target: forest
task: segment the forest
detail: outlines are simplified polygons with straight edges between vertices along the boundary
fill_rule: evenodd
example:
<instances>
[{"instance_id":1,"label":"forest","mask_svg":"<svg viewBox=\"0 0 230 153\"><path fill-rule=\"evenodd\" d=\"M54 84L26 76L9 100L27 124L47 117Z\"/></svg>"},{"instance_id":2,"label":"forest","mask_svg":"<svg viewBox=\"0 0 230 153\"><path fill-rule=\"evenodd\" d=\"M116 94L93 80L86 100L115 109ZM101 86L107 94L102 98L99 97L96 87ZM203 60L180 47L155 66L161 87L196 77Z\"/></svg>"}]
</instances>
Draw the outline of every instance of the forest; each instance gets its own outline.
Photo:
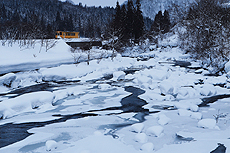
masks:
<instances>
[{"instance_id":1,"label":"forest","mask_svg":"<svg viewBox=\"0 0 230 153\"><path fill-rule=\"evenodd\" d=\"M82 37L100 37L101 33L106 29L106 25L110 22L115 11L114 8L106 7L103 8L99 7L88 7L81 4L75 5L69 2L63 2L56 0L38 0L34 1L28 0L0 0L0 39L10 39L14 38L18 39L31 38L54 38L55 30L74 31L79 31Z\"/></svg>"}]
</instances>

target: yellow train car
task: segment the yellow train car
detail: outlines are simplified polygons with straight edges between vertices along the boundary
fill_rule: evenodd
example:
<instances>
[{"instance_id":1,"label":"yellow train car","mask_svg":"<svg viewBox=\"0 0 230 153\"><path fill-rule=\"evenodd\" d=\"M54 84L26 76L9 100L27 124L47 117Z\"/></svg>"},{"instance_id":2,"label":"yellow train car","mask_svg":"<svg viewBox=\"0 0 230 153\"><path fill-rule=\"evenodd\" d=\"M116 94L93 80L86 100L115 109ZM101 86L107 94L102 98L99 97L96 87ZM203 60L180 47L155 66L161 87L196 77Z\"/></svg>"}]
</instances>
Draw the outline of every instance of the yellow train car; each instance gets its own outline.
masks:
<instances>
[{"instance_id":1,"label":"yellow train car","mask_svg":"<svg viewBox=\"0 0 230 153\"><path fill-rule=\"evenodd\" d=\"M80 38L79 33L80 32L70 32L60 31L56 31L55 37L56 39L59 38Z\"/></svg>"}]
</instances>

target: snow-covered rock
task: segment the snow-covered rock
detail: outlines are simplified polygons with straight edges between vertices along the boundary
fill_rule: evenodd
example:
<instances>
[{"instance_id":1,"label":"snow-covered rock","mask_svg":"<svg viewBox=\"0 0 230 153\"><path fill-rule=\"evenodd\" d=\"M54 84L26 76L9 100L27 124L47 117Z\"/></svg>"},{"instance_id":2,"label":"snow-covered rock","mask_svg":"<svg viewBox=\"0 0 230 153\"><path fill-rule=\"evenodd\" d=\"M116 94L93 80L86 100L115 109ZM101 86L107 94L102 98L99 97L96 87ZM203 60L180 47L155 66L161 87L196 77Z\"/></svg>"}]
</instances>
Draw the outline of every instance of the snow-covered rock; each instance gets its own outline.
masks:
<instances>
[{"instance_id":1,"label":"snow-covered rock","mask_svg":"<svg viewBox=\"0 0 230 153\"><path fill-rule=\"evenodd\" d=\"M168 74L167 70L162 69L158 70L160 69L151 69L153 70L149 70L149 75L147 76L150 76L153 80L158 81L162 81L168 78L169 76L169 72Z\"/></svg>"},{"instance_id":2,"label":"snow-covered rock","mask_svg":"<svg viewBox=\"0 0 230 153\"><path fill-rule=\"evenodd\" d=\"M0 85L10 86L12 82L16 79L16 75L13 73L9 73L1 77L0 78Z\"/></svg>"},{"instance_id":3,"label":"snow-covered rock","mask_svg":"<svg viewBox=\"0 0 230 153\"><path fill-rule=\"evenodd\" d=\"M46 141L46 151L54 151L56 148L57 150L58 144L56 141L53 140L50 140Z\"/></svg>"},{"instance_id":4,"label":"snow-covered rock","mask_svg":"<svg viewBox=\"0 0 230 153\"><path fill-rule=\"evenodd\" d=\"M162 94L167 95L168 94L172 94L170 95L174 94L174 88L172 84L170 83L172 82L166 81L162 81L159 86L160 89Z\"/></svg>"},{"instance_id":5,"label":"snow-covered rock","mask_svg":"<svg viewBox=\"0 0 230 153\"><path fill-rule=\"evenodd\" d=\"M138 133L137 135L136 133L134 140L137 142L142 143L146 143L148 140L147 135L144 133Z\"/></svg>"},{"instance_id":6,"label":"snow-covered rock","mask_svg":"<svg viewBox=\"0 0 230 153\"><path fill-rule=\"evenodd\" d=\"M191 114L191 118L199 120L201 120L203 115L201 114L203 113L197 112L192 112Z\"/></svg>"},{"instance_id":7,"label":"snow-covered rock","mask_svg":"<svg viewBox=\"0 0 230 153\"><path fill-rule=\"evenodd\" d=\"M193 88L189 88L191 87L187 88L180 88L178 91L177 97L175 97L179 100L186 99L194 99L199 97L200 95L200 93L196 90Z\"/></svg>"},{"instance_id":8,"label":"snow-covered rock","mask_svg":"<svg viewBox=\"0 0 230 153\"><path fill-rule=\"evenodd\" d=\"M25 94L21 96L19 96L15 98L5 100L0 103L0 116L4 117L2 118L8 118L6 117L12 116L18 113L27 112L25 111L30 111L33 109L39 108L41 106L46 104L50 104L52 107L52 103L54 98L54 94L52 92L44 91L40 91L42 92L37 92Z\"/></svg>"},{"instance_id":9,"label":"snow-covered rock","mask_svg":"<svg viewBox=\"0 0 230 153\"><path fill-rule=\"evenodd\" d=\"M98 85L98 88L102 90L102 91L110 89L112 87L108 84L102 84Z\"/></svg>"},{"instance_id":10,"label":"snow-covered rock","mask_svg":"<svg viewBox=\"0 0 230 153\"><path fill-rule=\"evenodd\" d=\"M125 76L125 79L131 80L135 78L132 74L129 74Z\"/></svg>"},{"instance_id":11,"label":"snow-covered rock","mask_svg":"<svg viewBox=\"0 0 230 153\"><path fill-rule=\"evenodd\" d=\"M149 127L146 132L148 134L146 135L153 136L159 137L163 135L164 128L161 126L151 126L153 127Z\"/></svg>"},{"instance_id":12,"label":"snow-covered rock","mask_svg":"<svg viewBox=\"0 0 230 153\"><path fill-rule=\"evenodd\" d=\"M215 88L212 84L205 84L201 87L203 88L200 88L200 94L203 96L211 96L216 94L217 92Z\"/></svg>"},{"instance_id":13,"label":"snow-covered rock","mask_svg":"<svg viewBox=\"0 0 230 153\"><path fill-rule=\"evenodd\" d=\"M190 101L184 100L180 100L179 102L174 104L175 107L179 109L183 109L190 110L196 112L200 109L199 108L196 104L191 103Z\"/></svg>"},{"instance_id":14,"label":"snow-covered rock","mask_svg":"<svg viewBox=\"0 0 230 153\"><path fill-rule=\"evenodd\" d=\"M153 151L154 147L153 143L149 142L144 144L143 144L140 149L141 150L144 152L149 152Z\"/></svg>"},{"instance_id":15,"label":"snow-covered rock","mask_svg":"<svg viewBox=\"0 0 230 153\"><path fill-rule=\"evenodd\" d=\"M144 124L142 123L135 123L137 124L133 124L131 127L131 131L138 133L142 132L142 131L144 128Z\"/></svg>"},{"instance_id":16,"label":"snow-covered rock","mask_svg":"<svg viewBox=\"0 0 230 153\"><path fill-rule=\"evenodd\" d=\"M158 118L158 123L163 126L164 125L168 124L171 119L169 118L164 114L159 114L159 118L158 116L159 120Z\"/></svg>"},{"instance_id":17,"label":"snow-covered rock","mask_svg":"<svg viewBox=\"0 0 230 153\"><path fill-rule=\"evenodd\" d=\"M187 117L191 116L191 111L190 111L183 109L178 109L178 114L181 116Z\"/></svg>"},{"instance_id":18,"label":"snow-covered rock","mask_svg":"<svg viewBox=\"0 0 230 153\"><path fill-rule=\"evenodd\" d=\"M194 104L190 104L190 105L189 109L194 112L195 112L199 111L199 107L198 106Z\"/></svg>"},{"instance_id":19,"label":"snow-covered rock","mask_svg":"<svg viewBox=\"0 0 230 153\"><path fill-rule=\"evenodd\" d=\"M125 72L121 71L117 71L113 73L113 77L112 80L115 81L124 80L125 78Z\"/></svg>"},{"instance_id":20,"label":"snow-covered rock","mask_svg":"<svg viewBox=\"0 0 230 153\"><path fill-rule=\"evenodd\" d=\"M198 122L198 127L200 127L208 129L218 129L218 128L216 124L216 120L215 119L211 119L207 118L209 119L203 119Z\"/></svg>"}]
</instances>

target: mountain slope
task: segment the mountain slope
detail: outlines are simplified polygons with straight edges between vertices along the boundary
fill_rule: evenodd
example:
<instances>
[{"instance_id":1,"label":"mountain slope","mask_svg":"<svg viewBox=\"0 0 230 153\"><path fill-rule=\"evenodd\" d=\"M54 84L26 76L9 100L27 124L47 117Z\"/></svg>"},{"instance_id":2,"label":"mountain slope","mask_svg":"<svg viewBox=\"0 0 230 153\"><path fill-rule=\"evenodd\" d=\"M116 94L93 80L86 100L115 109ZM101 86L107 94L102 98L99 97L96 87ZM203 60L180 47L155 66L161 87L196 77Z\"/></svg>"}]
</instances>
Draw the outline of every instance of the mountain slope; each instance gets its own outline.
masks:
<instances>
[{"instance_id":1,"label":"mountain slope","mask_svg":"<svg viewBox=\"0 0 230 153\"><path fill-rule=\"evenodd\" d=\"M183 17L184 12L188 10L190 5L196 1L194 0L141 0L141 3L143 14L146 17L152 18L150 19L154 20L155 16L160 10L163 12L165 11L163 10L168 10L172 21L175 22L176 22ZM137 0L134 0L134 5L136 1Z\"/></svg>"}]
</instances>

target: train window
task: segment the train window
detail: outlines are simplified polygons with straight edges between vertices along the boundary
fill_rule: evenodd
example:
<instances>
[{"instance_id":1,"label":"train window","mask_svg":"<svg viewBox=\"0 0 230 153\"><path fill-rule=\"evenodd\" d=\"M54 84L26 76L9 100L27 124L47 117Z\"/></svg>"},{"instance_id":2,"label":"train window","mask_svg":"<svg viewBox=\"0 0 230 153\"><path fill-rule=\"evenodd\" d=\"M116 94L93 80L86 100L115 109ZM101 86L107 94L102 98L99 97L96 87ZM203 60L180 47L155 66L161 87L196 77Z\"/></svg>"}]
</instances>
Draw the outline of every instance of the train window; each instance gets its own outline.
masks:
<instances>
[{"instance_id":1,"label":"train window","mask_svg":"<svg viewBox=\"0 0 230 153\"><path fill-rule=\"evenodd\" d=\"M62 32L60 32L60 35L62 35Z\"/></svg>"}]
</instances>

